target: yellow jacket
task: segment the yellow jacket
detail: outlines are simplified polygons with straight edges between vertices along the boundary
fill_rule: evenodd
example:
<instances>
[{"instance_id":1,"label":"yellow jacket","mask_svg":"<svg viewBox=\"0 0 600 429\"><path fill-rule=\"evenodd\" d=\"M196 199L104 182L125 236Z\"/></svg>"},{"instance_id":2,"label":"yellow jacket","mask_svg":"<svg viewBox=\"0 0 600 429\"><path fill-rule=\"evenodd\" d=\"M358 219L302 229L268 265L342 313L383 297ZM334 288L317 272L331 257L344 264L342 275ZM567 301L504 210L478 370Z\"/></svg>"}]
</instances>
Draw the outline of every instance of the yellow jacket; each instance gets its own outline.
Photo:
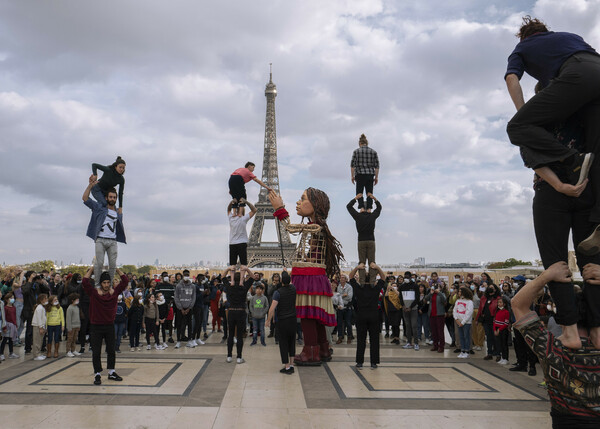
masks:
<instances>
[{"instance_id":1,"label":"yellow jacket","mask_svg":"<svg viewBox=\"0 0 600 429\"><path fill-rule=\"evenodd\" d=\"M47 321L46 326L56 326L60 325L64 327L65 325L64 312L61 306L53 306L47 313Z\"/></svg>"}]
</instances>

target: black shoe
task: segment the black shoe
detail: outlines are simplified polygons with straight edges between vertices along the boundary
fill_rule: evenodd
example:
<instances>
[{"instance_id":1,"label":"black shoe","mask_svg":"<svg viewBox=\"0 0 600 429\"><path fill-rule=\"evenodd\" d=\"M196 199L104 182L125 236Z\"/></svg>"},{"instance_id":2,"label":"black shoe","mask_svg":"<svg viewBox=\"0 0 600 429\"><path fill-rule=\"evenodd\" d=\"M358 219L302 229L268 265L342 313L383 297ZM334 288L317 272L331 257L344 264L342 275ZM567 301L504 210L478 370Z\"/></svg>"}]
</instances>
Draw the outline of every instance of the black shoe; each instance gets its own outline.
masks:
<instances>
[{"instance_id":1,"label":"black shoe","mask_svg":"<svg viewBox=\"0 0 600 429\"><path fill-rule=\"evenodd\" d=\"M79 351L79 353L84 353L85 351L85 350L82 346Z\"/></svg>"},{"instance_id":2,"label":"black shoe","mask_svg":"<svg viewBox=\"0 0 600 429\"><path fill-rule=\"evenodd\" d=\"M371 364L371 369L376 369L378 367L377 364Z\"/></svg>"},{"instance_id":3,"label":"black shoe","mask_svg":"<svg viewBox=\"0 0 600 429\"><path fill-rule=\"evenodd\" d=\"M390 333L386 333L384 337L385 338L389 338L390 335L388 334Z\"/></svg>"},{"instance_id":4,"label":"black shoe","mask_svg":"<svg viewBox=\"0 0 600 429\"><path fill-rule=\"evenodd\" d=\"M121 353L120 349L118 348L116 348L115 351L117 353Z\"/></svg>"},{"instance_id":5,"label":"black shoe","mask_svg":"<svg viewBox=\"0 0 600 429\"><path fill-rule=\"evenodd\" d=\"M526 366L518 365L508 369L510 370L508 371L519 372L525 372L527 371L527 367Z\"/></svg>"},{"instance_id":6,"label":"black shoe","mask_svg":"<svg viewBox=\"0 0 600 429\"><path fill-rule=\"evenodd\" d=\"M25 350L25 352L23 353L27 354L31 354L32 353L31 350Z\"/></svg>"},{"instance_id":7,"label":"black shoe","mask_svg":"<svg viewBox=\"0 0 600 429\"><path fill-rule=\"evenodd\" d=\"M536 371L535 367L531 367L528 372L528 375L531 376L535 376L537 375L537 371Z\"/></svg>"},{"instance_id":8,"label":"black shoe","mask_svg":"<svg viewBox=\"0 0 600 429\"><path fill-rule=\"evenodd\" d=\"M456 347L455 341L454 343L453 341L450 345L450 348L455 347Z\"/></svg>"},{"instance_id":9,"label":"black shoe","mask_svg":"<svg viewBox=\"0 0 600 429\"><path fill-rule=\"evenodd\" d=\"M113 371L112 373L108 375L108 379L110 380L117 381L122 381L123 379L123 378L119 376L116 372Z\"/></svg>"},{"instance_id":10,"label":"black shoe","mask_svg":"<svg viewBox=\"0 0 600 429\"><path fill-rule=\"evenodd\" d=\"M46 352L47 350L47 348L46 347L42 347L40 351L42 352Z\"/></svg>"},{"instance_id":11,"label":"black shoe","mask_svg":"<svg viewBox=\"0 0 600 429\"><path fill-rule=\"evenodd\" d=\"M101 385L102 381L101 380L101 376L99 375L95 375L94 381L94 385Z\"/></svg>"},{"instance_id":12,"label":"black shoe","mask_svg":"<svg viewBox=\"0 0 600 429\"><path fill-rule=\"evenodd\" d=\"M174 341L172 337L169 337L168 342L169 343L174 343Z\"/></svg>"},{"instance_id":13,"label":"black shoe","mask_svg":"<svg viewBox=\"0 0 600 429\"><path fill-rule=\"evenodd\" d=\"M468 353L471 354L475 354L474 350L471 349L471 351L470 349Z\"/></svg>"},{"instance_id":14,"label":"black shoe","mask_svg":"<svg viewBox=\"0 0 600 429\"><path fill-rule=\"evenodd\" d=\"M454 350L453 353L461 353L462 350L459 348L458 348Z\"/></svg>"},{"instance_id":15,"label":"black shoe","mask_svg":"<svg viewBox=\"0 0 600 429\"><path fill-rule=\"evenodd\" d=\"M354 366L356 366L356 368L361 369L363 368L363 364L362 363L358 363Z\"/></svg>"},{"instance_id":16,"label":"black shoe","mask_svg":"<svg viewBox=\"0 0 600 429\"><path fill-rule=\"evenodd\" d=\"M203 336L204 341L205 340L208 339L208 336L206 332L205 332Z\"/></svg>"},{"instance_id":17,"label":"black shoe","mask_svg":"<svg viewBox=\"0 0 600 429\"><path fill-rule=\"evenodd\" d=\"M287 375L291 375L295 372L293 367L288 368L290 369L282 368L279 372Z\"/></svg>"},{"instance_id":18,"label":"black shoe","mask_svg":"<svg viewBox=\"0 0 600 429\"><path fill-rule=\"evenodd\" d=\"M274 336L274 332L270 332L268 336L268 338L272 338Z\"/></svg>"},{"instance_id":19,"label":"black shoe","mask_svg":"<svg viewBox=\"0 0 600 429\"><path fill-rule=\"evenodd\" d=\"M397 339L395 339L391 341L391 343L399 345L400 343L401 342Z\"/></svg>"},{"instance_id":20,"label":"black shoe","mask_svg":"<svg viewBox=\"0 0 600 429\"><path fill-rule=\"evenodd\" d=\"M568 158L564 164L565 164L567 170L568 178L568 183L576 186L582 184L587 177L590 170L591 165L594 159L594 154L590 153L580 153Z\"/></svg>"}]
</instances>

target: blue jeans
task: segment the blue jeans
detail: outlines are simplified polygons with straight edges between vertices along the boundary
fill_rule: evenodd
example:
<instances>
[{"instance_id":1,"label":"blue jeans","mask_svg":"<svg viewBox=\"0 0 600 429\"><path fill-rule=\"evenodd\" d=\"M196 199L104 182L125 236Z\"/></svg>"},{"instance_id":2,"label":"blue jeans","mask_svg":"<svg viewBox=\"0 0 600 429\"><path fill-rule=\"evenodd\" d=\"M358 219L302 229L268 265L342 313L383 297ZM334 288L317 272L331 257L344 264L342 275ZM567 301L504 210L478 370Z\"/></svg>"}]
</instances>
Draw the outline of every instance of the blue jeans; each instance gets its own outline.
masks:
<instances>
[{"instance_id":1,"label":"blue jeans","mask_svg":"<svg viewBox=\"0 0 600 429\"><path fill-rule=\"evenodd\" d=\"M424 329L425 339L430 339L431 337L430 326L430 322L429 317L427 313L423 314L419 313L417 317L417 331L418 329L417 337L420 342L421 340L423 331Z\"/></svg>"},{"instance_id":2,"label":"blue jeans","mask_svg":"<svg viewBox=\"0 0 600 429\"><path fill-rule=\"evenodd\" d=\"M62 325L56 325L52 326L48 326L48 332L47 330L48 338L48 342L49 344L56 343L56 344L60 343L61 335Z\"/></svg>"},{"instance_id":3,"label":"blue jeans","mask_svg":"<svg viewBox=\"0 0 600 429\"><path fill-rule=\"evenodd\" d=\"M98 184L97 184L91 189L91 193L94 198L98 203L106 205L106 200L103 192Z\"/></svg>"},{"instance_id":4,"label":"blue jeans","mask_svg":"<svg viewBox=\"0 0 600 429\"><path fill-rule=\"evenodd\" d=\"M469 352L471 344L471 324L469 323L458 327L461 349L462 352Z\"/></svg>"},{"instance_id":5,"label":"blue jeans","mask_svg":"<svg viewBox=\"0 0 600 429\"><path fill-rule=\"evenodd\" d=\"M126 331L127 326L126 322L122 322L120 323L116 323L114 324L115 332L115 337L116 349L118 350L120 347L121 340Z\"/></svg>"},{"instance_id":6,"label":"blue jeans","mask_svg":"<svg viewBox=\"0 0 600 429\"><path fill-rule=\"evenodd\" d=\"M484 328L486 337L487 349L487 355L492 356L499 356L500 354L498 349L497 351L495 337L493 329L493 323L483 323Z\"/></svg>"},{"instance_id":7,"label":"blue jeans","mask_svg":"<svg viewBox=\"0 0 600 429\"><path fill-rule=\"evenodd\" d=\"M253 343L257 342L258 331L260 331L261 335L261 344L266 344L265 341L265 319L264 317L259 319L257 318L252 318L253 326Z\"/></svg>"}]
</instances>

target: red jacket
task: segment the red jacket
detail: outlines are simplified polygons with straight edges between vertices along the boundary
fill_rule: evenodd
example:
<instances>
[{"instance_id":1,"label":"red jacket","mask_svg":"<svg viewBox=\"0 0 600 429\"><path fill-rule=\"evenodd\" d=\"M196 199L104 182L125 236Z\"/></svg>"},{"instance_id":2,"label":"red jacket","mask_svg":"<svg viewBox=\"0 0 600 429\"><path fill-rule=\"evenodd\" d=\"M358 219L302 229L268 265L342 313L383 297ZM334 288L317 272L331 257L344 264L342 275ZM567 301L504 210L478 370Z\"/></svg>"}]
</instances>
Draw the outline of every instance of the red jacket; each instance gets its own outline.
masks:
<instances>
[{"instance_id":1,"label":"red jacket","mask_svg":"<svg viewBox=\"0 0 600 429\"><path fill-rule=\"evenodd\" d=\"M496 313L494 318L493 327L494 331L502 331L508 328L510 321L510 315L509 311L505 308L501 309L498 309Z\"/></svg>"},{"instance_id":2,"label":"red jacket","mask_svg":"<svg viewBox=\"0 0 600 429\"><path fill-rule=\"evenodd\" d=\"M478 310L477 321L481 323L483 320L483 311L485 304L487 301L487 297L484 293L481 298L479 308ZM489 305L489 310L492 317L494 317L496 313L497 309L497 304L499 297L493 297Z\"/></svg>"}]
</instances>

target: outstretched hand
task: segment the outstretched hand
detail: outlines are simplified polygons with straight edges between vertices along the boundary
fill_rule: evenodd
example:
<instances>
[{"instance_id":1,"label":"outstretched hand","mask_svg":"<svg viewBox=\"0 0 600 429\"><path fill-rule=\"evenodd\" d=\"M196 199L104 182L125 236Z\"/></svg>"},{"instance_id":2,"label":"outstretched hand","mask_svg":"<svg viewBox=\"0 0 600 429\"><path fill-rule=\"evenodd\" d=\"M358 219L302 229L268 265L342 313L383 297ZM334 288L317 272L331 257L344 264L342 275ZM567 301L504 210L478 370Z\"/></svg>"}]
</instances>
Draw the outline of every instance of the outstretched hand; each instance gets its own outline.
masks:
<instances>
[{"instance_id":1,"label":"outstretched hand","mask_svg":"<svg viewBox=\"0 0 600 429\"><path fill-rule=\"evenodd\" d=\"M549 277L549 281L555 281L561 283L570 283L572 280L572 274L570 271L567 263L563 261L555 263L546 269L545 273ZM598 278L600 279L600 275Z\"/></svg>"},{"instance_id":2,"label":"outstretched hand","mask_svg":"<svg viewBox=\"0 0 600 429\"><path fill-rule=\"evenodd\" d=\"M589 263L583 267L583 271L582 275L585 282L595 285L600 285L600 265Z\"/></svg>"},{"instance_id":3,"label":"outstretched hand","mask_svg":"<svg viewBox=\"0 0 600 429\"><path fill-rule=\"evenodd\" d=\"M283 200L282 200L281 196L277 194L272 190L269 193L269 200L273 208L276 210L284 206Z\"/></svg>"}]
</instances>

